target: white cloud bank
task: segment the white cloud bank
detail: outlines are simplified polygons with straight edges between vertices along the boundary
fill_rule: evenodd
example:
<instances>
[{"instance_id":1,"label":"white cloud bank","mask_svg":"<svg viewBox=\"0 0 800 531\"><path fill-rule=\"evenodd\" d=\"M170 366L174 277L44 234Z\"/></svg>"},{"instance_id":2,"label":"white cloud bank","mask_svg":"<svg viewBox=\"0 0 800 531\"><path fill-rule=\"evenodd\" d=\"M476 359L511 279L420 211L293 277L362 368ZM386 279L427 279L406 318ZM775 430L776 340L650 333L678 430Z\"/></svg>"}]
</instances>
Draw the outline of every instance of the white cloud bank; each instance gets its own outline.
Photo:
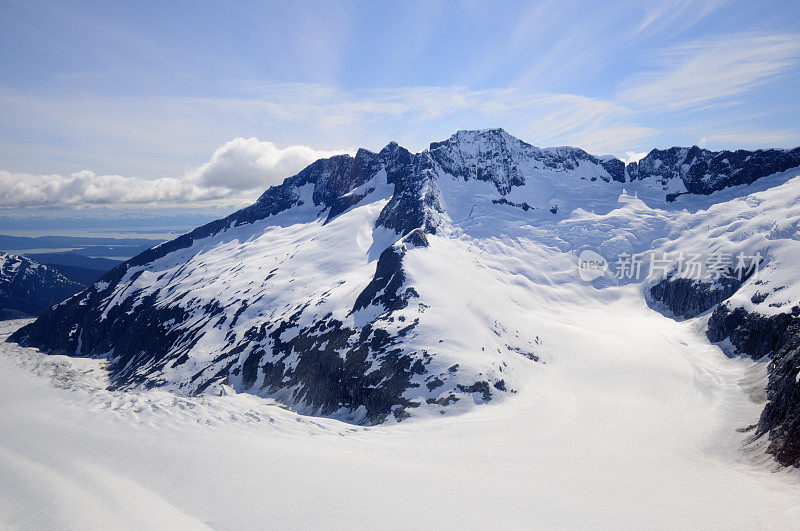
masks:
<instances>
[{"instance_id":1,"label":"white cloud bank","mask_svg":"<svg viewBox=\"0 0 800 531\"><path fill-rule=\"evenodd\" d=\"M124 203L174 202L193 201L222 198L230 194L226 189L202 188L197 186L185 179L175 178L166 178L150 180L112 175L96 175L93 171L85 170L65 176L57 174L43 175L16 173L0 170L0 206L7 207L18 206L69 205L75 206Z\"/></svg>"},{"instance_id":2,"label":"white cloud bank","mask_svg":"<svg viewBox=\"0 0 800 531\"><path fill-rule=\"evenodd\" d=\"M244 191L264 188L281 183L286 178L294 174L315 160L332 156L341 152L318 151L306 146L291 146L282 149L277 147L274 143L253 138L237 138L226 143L214 151L210 160L189 174L188 180L204 187L220 187L232 190Z\"/></svg>"},{"instance_id":3,"label":"white cloud bank","mask_svg":"<svg viewBox=\"0 0 800 531\"><path fill-rule=\"evenodd\" d=\"M317 159L332 156L338 152L318 151L305 146L293 146L278 148L274 143L253 138L235 138L216 149L208 162L178 178L147 179L117 175L96 175L93 171L85 170L67 176L56 174L40 175L0 170L0 207L44 206L49 205L71 206L162 203L180 203L206 201L231 198L252 199L268 187L278 184Z\"/></svg>"}]
</instances>

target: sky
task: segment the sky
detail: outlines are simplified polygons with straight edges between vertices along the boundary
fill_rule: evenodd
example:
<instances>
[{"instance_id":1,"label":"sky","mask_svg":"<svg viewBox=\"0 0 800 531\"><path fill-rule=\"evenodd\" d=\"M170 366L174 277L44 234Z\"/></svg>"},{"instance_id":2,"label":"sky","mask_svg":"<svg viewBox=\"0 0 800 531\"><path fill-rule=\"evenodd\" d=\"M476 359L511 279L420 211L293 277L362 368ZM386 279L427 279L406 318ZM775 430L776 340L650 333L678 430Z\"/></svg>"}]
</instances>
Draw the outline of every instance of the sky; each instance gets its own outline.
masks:
<instances>
[{"instance_id":1,"label":"sky","mask_svg":"<svg viewBox=\"0 0 800 531\"><path fill-rule=\"evenodd\" d=\"M698 145L711 149L800 146L800 1L677 1L387 2L149 2L0 0L0 229L56 223L135 223L184 216L192 220L218 217L253 201L260 193L319 158L362 148L378 150L392 140L417 152L461 129L499 127L536 146L570 145L631 160L655 147Z\"/></svg>"}]
</instances>

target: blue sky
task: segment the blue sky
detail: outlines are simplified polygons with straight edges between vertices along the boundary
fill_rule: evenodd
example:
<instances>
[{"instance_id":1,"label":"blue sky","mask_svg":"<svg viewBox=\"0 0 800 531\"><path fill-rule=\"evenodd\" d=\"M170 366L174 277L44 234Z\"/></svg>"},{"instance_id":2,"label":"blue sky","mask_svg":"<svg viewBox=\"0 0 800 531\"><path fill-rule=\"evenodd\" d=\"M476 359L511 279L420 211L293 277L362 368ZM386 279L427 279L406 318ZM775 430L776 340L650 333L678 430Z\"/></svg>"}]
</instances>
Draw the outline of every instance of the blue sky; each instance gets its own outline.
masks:
<instances>
[{"instance_id":1,"label":"blue sky","mask_svg":"<svg viewBox=\"0 0 800 531\"><path fill-rule=\"evenodd\" d=\"M629 157L656 147L698 144L708 148L800 146L800 2L575 2L562 0L549 2L53 2L0 0L0 117L0 206L7 216L41 216L65 213L76 216L114 216L124 212L183 210L217 212L238 207L319 156L365 147L377 150L393 139L416 152L462 128L500 127L537 146L573 144L593 153Z\"/></svg>"}]
</instances>

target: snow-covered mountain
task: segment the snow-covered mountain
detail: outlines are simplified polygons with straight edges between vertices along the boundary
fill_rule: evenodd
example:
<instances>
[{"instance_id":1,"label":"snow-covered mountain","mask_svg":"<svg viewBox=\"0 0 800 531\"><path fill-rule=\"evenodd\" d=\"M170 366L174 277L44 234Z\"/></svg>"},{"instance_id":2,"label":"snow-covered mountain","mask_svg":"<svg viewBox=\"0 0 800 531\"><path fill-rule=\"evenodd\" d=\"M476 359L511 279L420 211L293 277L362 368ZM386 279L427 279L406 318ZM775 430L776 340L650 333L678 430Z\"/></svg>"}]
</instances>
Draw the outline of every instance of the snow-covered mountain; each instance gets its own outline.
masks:
<instances>
[{"instance_id":1,"label":"snow-covered mountain","mask_svg":"<svg viewBox=\"0 0 800 531\"><path fill-rule=\"evenodd\" d=\"M607 271L591 284L580 284L576 265L580 251L590 248L612 261L619 256L726 249L764 257L760 275L735 279L733 266L710 281L685 281L669 269L641 278L643 295L671 316L694 317L735 296L715 311L708 334L752 355L722 313L744 307L741 323L764 308L786 320L800 298L786 276L798 271L790 259L797 251L800 201L792 202L800 187L790 168L800 166L800 149L713 153L696 147L655 150L637 164L627 165L612 157L596 157L574 147L536 148L499 130L461 131L416 155L392 142L378 153L364 150L315 162L279 186L270 188L251 206L149 250L113 269L91 288L54 307L10 339L57 353L108 358L112 388L162 387L186 394L218 392L227 384L237 391L273 397L304 412L369 424L415 416L448 414L513 395L531 371L559 355L550 348L554 325L565 307L578 308L590 297L609 297L616 287L634 281ZM735 304L744 296L755 302Z\"/></svg>"},{"instance_id":2,"label":"snow-covered mountain","mask_svg":"<svg viewBox=\"0 0 800 531\"><path fill-rule=\"evenodd\" d=\"M0 252L0 319L14 319L38 315L51 306L82 290L84 286L71 281L50 267L41 264L21 256Z\"/></svg>"}]
</instances>

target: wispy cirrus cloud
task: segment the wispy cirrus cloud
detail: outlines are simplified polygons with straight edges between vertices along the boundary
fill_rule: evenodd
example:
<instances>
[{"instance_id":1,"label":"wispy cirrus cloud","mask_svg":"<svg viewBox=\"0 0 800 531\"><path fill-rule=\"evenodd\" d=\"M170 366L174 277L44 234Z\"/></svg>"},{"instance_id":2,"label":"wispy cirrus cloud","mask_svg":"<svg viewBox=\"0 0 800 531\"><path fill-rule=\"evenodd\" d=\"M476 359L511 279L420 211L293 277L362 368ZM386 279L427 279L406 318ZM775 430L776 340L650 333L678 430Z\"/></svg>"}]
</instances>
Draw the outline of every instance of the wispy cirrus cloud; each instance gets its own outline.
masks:
<instances>
[{"instance_id":1,"label":"wispy cirrus cloud","mask_svg":"<svg viewBox=\"0 0 800 531\"><path fill-rule=\"evenodd\" d=\"M613 101L568 94L544 94L531 96L523 100L525 104L513 110L525 117L518 132L539 145L572 145L581 147L591 152L601 154L618 151L620 147L632 144L657 134L658 130L639 124L630 109Z\"/></svg>"},{"instance_id":2,"label":"wispy cirrus cloud","mask_svg":"<svg viewBox=\"0 0 800 531\"><path fill-rule=\"evenodd\" d=\"M666 112L720 103L733 96L740 95L766 83L795 66L800 58L800 34L794 33L772 35L737 35L706 41L699 41L671 48L655 54L652 59L660 69L635 75L621 84L618 99L626 104L651 111Z\"/></svg>"},{"instance_id":3,"label":"wispy cirrus cloud","mask_svg":"<svg viewBox=\"0 0 800 531\"><path fill-rule=\"evenodd\" d=\"M728 0L707 0L703 1L693 0L664 0L653 2L635 2L632 7L639 8L642 12L641 22L635 29L634 34L639 35L666 28L677 30L683 30L700 23L708 16L726 4Z\"/></svg>"}]
</instances>

